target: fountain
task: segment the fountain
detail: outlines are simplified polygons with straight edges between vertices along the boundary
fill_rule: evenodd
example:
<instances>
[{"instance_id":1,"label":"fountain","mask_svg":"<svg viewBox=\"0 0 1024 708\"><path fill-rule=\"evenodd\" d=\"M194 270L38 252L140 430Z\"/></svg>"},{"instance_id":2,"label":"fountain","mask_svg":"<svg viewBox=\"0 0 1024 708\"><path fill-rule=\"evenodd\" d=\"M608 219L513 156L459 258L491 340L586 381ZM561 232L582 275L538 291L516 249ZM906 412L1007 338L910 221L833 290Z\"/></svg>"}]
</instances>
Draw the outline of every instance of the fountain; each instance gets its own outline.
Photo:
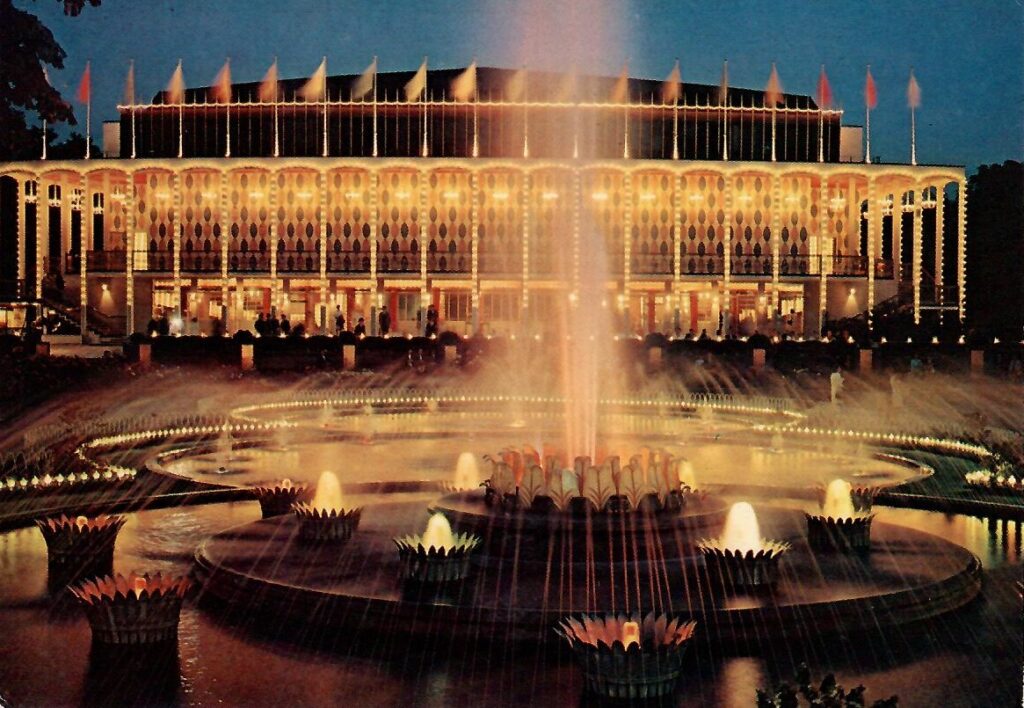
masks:
<instances>
[{"instance_id":1,"label":"fountain","mask_svg":"<svg viewBox=\"0 0 1024 708\"><path fill-rule=\"evenodd\" d=\"M93 517L79 516L73 519L63 514L59 517L35 520L45 540L48 551L50 585L52 589L61 588L80 578L108 574L112 571L114 547L118 533L126 521L126 517L102 515Z\"/></svg>"},{"instance_id":2,"label":"fountain","mask_svg":"<svg viewBox=\"0 0 1024 708\"><path fill-rule=\"evenodd\" d=\"M302 539L312 541L344 542L350 538L357 528L361 517L362 508L345 509L339 480L333 472L325 471L320 475L312 501L308 503L301 502L293 505L292 510L299 523L299 534Z\"/></svg>"},{"instance_id":3,"label":"fountain","mask_svg":"<svg viewBox=\"0 0 1024 708\"><path fill-rule=\"evenodd\" d=\"M421 535L409 535L393 540L398 549L401 579L415 583L436 584L459 581L467 577L470 567L470 556L480 543L479 536L468 534L453 534L450 524L444 514L436 513L429 518L425 532Z\"/></svg>"},{"instance_id":4,"label":"fountain","mask_svg":"<svg viewBox=\"0 0 1024 708\"><path fill-rule=\"evenodd\" d=\"M716 539L706 539L698 545L710 574L720 580L726 587L753 588L768 586L774 582L780 556L791 548L788 543L763 539L753 506L746 502L739 502L732 505L728 513L722 535Z\"/></svg>"},{"instance_id":5,"label":"fountain","mask_svg":"<svg viewBox=\"0 0 1024 708\"><path fill-rule=\"evenodd\" d=\"M651 613L645 616L607 614L572 616L564 618L554 630L567 641L575 654L584 674L586 690L602 698L635 700L662 697L672 693L680 675L685 648L693 636L696 622Z\"/></svg>"},{"instance_id":6,"label":"fountain","mask_svg":"<svg viewBox=\"0 0 1024 708\"><path fill-rule=\"evenodd\" d=\"M462 452L459 457L456 464L455 472L452 486L455 491L465 491L475 489L481 485L479 465L475 454L470 452Z\"/></svg>"},{"instance_id":7,"label":"fountain","mask_svg":"<svg viewBox=\"0 0 1024 708\"><path fill-rule=\"evenodd\" d=\"M152 644L176 640L182 602L193 583L188 577L165 577L160 574L139 576L133 572L127 577L120 574L88 580L72 587L71 591L83 606L93 634L94 641L102 644L127 645Z\"/></svg>"},{"instance_id":8,"label":"fountain","mask_svg":"<svg viewBox=\"0 0 1024 708\"><path fill-rule=\"evenodd\" d=\"M253 486L253 491L260 504L262 516L264 519L289 513L295 504L308 499L308 487L304 484L295 484L289 479L285 478L278 483Z\"/></svg>"},{"instance_id":9,"label":"fountain","mask_svg":"<svg viewBox=\"0 0 1024 708\"><path fill-rule=\"evenodd\" d=\"M817 515L807 514L808 543L815 551L868 551L871 545L870 540L871 523L874 517L869 506L867 511L858 509L851 484L841 479L834 479L827 487L821 509L822 513ZM862 504L865 497L862 491L860 497Z\"/></svg>"}]
</instances>

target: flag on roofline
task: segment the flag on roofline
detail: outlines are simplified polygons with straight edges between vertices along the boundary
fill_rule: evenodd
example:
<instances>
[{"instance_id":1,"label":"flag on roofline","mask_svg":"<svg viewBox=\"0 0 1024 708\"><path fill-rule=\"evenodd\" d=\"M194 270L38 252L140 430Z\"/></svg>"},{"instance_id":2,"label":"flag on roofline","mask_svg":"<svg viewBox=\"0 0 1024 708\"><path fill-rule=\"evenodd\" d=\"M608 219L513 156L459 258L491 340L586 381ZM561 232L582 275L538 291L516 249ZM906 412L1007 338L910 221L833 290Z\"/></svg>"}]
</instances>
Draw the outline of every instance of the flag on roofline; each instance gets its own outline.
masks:
<instances>
[{"instance_id":1,"label":"flag on roofline","mask_svg":"<svg viewBox=\"0 0 1024 708\"><path fill-rule=\"evenodd\" d=\"M372 62L356 80L351 91L351 99L364 99L369 92L373 89L374 78L377 72L377 59L375 56Z\"/></svg>"},{"instance_id":2,"label":"flag on roofline","mask_svg":"<svg viewBox=\"0 0 1024 708\"><path fill-rule=\"evenodd\" d=\"M831 88L826 74L824 65L822 65L818 81L817 96L817 101L819 109L827 108L831 106L833 99Z\"/></svg>"},{"instance_id":3,"label":"flag on roofline","mask_svg":"<svg viewBox=\"0 0 1024 708\"><path fill-rule=\"evenodd\" d=\"M874 109L877 105L877 92L875 82L871 73L869 64L867 69L864 92L865 100L865 104L868 109Z\"/></svg>"},{"instance_id":4,"label":"flag on roofline","mask_svg":"<svg viewBox=\"0 0 1024 708\"><path fill-rule=\"evenodd\" d=\"M219 103L230 103L232 98L232 91L229 59L225 63L218 73L214 81L211 91L212 96L215 101Z\"/></svg>"},{"instance_id":5,"label":"flag on roofline","mask_svg":"<svg viewBox=\"0 0 1024 708\"><path fill-rule=\"evenodd\" d=\"M76 95L78 102L85 104L89 103L91 96L91 62L87 62L79 84Z\"/></svg>"},{"instance_id":6,"label":"flag on roofline","mask_svg":"<svg viewBox=\"0 0 1024 708\"><path fill-rule=\"evenodd\" d=\"M307 101L322 101L325 97L326 65L326 56L307 82L299 91L299 96Z\"/></svg>"},{"instance_id":7,"label":"flag on roofline","mask_svg":"<svg viewBox=\"0 0 1024 708\"><path fill-rule=\"evenodd\" d=\"M682 85L681 80L681 72L679 60L676 59L674 66L664 83L662 93L663 103L676 104L680 97Z\"/></svg>"},{"instance_id":8,"label":"flag on roofline","mask_svg":"<svg viewBox=\"0 0 1024 708\"><path fill-rule=\"evenodd\" d=\"M420 100L426 88L427 78L427 59L425 57L420 67L404 88L405 98L406 102L412 102Z\"/></svg>"},{"instance_id":9,"label":"flag on roofline","mask_svg":"<svg viewBox=\"0 0 1024 708\"><path fill-rule=\"evenodd\" d=\"M166 103L171 104L179 104L184 103L185 87L182 64L180 59L166 89Z\"/></svg>"},{"instance_id":10,"label":"flag on roofline","mask_svg":"<svg viewBox=\"0 0 1024 708\"><path fill-rule=\"evenodd\" d=\"M463 102L472 100L476 96L477 90L477 67L475 59L461 74L452 81L451 90L454 100Z\"/></svg>"}]
</instances>

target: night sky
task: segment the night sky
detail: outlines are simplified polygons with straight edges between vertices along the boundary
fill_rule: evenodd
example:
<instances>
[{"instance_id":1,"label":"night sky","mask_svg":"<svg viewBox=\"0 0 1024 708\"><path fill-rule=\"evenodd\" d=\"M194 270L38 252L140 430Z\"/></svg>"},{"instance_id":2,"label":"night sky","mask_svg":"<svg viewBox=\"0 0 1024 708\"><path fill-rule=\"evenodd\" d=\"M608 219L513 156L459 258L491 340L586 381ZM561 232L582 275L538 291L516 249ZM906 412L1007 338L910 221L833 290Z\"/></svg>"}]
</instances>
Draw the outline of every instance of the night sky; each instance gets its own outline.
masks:
<instances>
[{"instance_id":1,"label":"night sky","mask_svg":"<svg viewBox=\"0 0 1024 708\"><path fill-rule=\"evenodd\" d=\"M51 72L54 84L69 101L88 57L93 64L94 119L115 119L129 58L136 59L137 96L147 99L164 87L179 57L183 59L187 85L208 85L229 55L235 82L258 80L277 54L282 78L309 75L326 53L330 73L357 73L377 54L381 71L416 69L425 54L436 68L465 66L475 57L480 65L558 70L576 64L580 71L616 75L627 59L632 77L664 78L678 56L684 81L718 84L722 59L728 59L732 86L763 88L774 60L786 92L813 94L821 63L826 65L836 102L845 109L844 124L863 124L863 88L865 65L870 63L879 91L879 106L872 114L872 154L888 162L909 162L909 118L905 90L912 65L924 96L918 114L918 162L975 166L1024 156L1024 4L1007 0L932 0L928 2L810 2L640 0L434 0L430 1L224 0L104 0L99 8L87 7L78 18L66 18L56 0L16 0L16 5L42 16L68 54L64 72ZM84 107L75 107L84 125Z\"/></svg>"}]
</instances>

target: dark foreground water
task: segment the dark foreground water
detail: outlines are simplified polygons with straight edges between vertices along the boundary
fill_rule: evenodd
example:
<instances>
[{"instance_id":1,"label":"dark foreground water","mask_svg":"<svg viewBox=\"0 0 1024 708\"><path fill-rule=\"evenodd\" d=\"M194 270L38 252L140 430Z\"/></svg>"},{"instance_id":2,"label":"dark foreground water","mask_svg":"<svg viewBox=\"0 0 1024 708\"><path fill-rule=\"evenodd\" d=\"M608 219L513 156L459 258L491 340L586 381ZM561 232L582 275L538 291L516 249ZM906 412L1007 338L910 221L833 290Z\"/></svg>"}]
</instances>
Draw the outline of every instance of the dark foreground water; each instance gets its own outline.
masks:
<instances>
[{"instance_id":1,"label":"dark foreground water","mask_svg":"<svg viewBox=\"0 0 1024 708\"><path fill-rule=\"evenodd\" d=\"M305 636L303 644L261 636L258 618L226 618L217 608L192 603L183 610L178 651L110 653L91 646L89 628L77 608L47 595L46 548L35 527L0 534L0 697L14 706L111 705L206 705L283 706L316 705L389 706L593 705L581 692L581 680L570 657L555 646L489 645L484 639L456 648L442 641L443 629L432 646L413 646L399 636ZM934 533L974 551L986 566L983 594L966 608L918 627L885 630L884 639L868 643L823 637L809 645L783 645L766 638L759 656L727 656L710 647L693 652L672 706L752 706L755 688L792 675L795 665L805 660L817 677L832 670L844 685L866 684L870 700L898 693L903 706L1000 706L1021 704L1021 604L1014 582L1020 578L1022 524L907 510L881 509L881 519ZM118 540L114 566L121 571L187 571L198 541L211 533L259 518L255 502L133 513ZM306 648L308 644L331 646L330 650Z\"/></svg>"}]
</instances>

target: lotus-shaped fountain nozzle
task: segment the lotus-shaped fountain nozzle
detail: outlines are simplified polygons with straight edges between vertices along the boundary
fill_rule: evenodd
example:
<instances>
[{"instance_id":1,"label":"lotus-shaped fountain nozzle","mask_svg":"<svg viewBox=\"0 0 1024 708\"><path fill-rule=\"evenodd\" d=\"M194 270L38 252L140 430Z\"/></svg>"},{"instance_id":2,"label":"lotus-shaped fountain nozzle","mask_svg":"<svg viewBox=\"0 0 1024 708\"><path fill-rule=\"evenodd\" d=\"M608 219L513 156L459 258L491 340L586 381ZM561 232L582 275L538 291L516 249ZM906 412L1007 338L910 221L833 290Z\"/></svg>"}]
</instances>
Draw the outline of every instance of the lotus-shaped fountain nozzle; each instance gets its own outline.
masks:
<instances>
[{"instance_id":1,"label":"lotus-shaped fountain nozzle","mask_svg":"<svg viewBox=\"0 0 1024 708\"><path fill-rule=\"evenodd\" d=\"M615 699L641 699L668 695L673 691L681 671L685 647L694 634L696 623L677 617L651 613L641 618L638 614L588 614L569 616L561 620L554 631L570 644L582 669L588 690L599 696Z\"/></svg>"},{"instance_id":2,"label":"lotus-shaped fountain nozzle","mask_svg":"<svg viewBox=\"0 0 1024 708\"><path fill-rule=\"evenodd\" d=\"M288 513L294 505L309 498L308 489L305 484L296 484L286 478L278 482L262 484L254 487L253 491L260 504L263 519Z\"/></svg>"},{"instance_id":3,"label":"lotus-shaped fountain nozzle","mask_svg":"<svg viewBox=\"0 0 1024 708\"><path fill-rule=\"evenodd\" d=\"M870 536L871 524L874 516L870 511L873 494L861 490L856 494L851 484L841 479L831 481L825 491L824 499L821 505L821 514L807 514L808 543L815 551L867 551L870 547Z\"/></svg>"},{"instance_id":4,"label":"lotus-shaped fountain nozzle","mask_svg":"<svg viewBox=\"0 0 1024 708\"><path fill-rule=\"evenodd\" d=\"M481 537L470 534L454 534L447 519L442 513L434 513L428 521L426 529L422 535L409 535L394 539L399 555L402 580L426 583L440 583L461 580L468 574L470 566L470 555L480 545Z\"/></svg>"},{"instance_id":5,"label":"lotus-shaped fountain nozzle","mask_svg":"<svg viewBox=\"0 0 1024 708\"><path fill-rule=\"evenodd\" d=\"M292 510L298 520L300 537L312 541L347 541L357 529L361 517L362 507L349 509L343 507L343 499L339 480L333 472L325 471L320 476L313 499L310 503L299 502L293 505Z\"/></svg>"},{"instance_id":6,"label":"lotus-shaped fountain nozzle","mask_svg":"<svg viewBox=\"0 0 1024 708\"><path fill-rule=\"evenodd\" d=\"M728 513L722 535L718 538L702 540L698 545L709 571L727 586L746 587L756 587L768 585L774 581L779 559L790 547L789 543L765 539L761 536L759 524L753 507L748 502L738 502L731 507Z\"/></svg>"},{"instance_id":7,"label":"lotus-shaped fountain nozzle","mask_svg":"<svg viewBox=\"0 0 1024 708\"><path fill-rule=\"evenodd\" d=\"M119 574L85 581L71 588L71 592L82 604L96 641L105 644L150 644L176 639L181 605L193 582L187 577L170 577L157 573L153 575L132 573L127 576Z\"/></svg>"}]
</instances>

